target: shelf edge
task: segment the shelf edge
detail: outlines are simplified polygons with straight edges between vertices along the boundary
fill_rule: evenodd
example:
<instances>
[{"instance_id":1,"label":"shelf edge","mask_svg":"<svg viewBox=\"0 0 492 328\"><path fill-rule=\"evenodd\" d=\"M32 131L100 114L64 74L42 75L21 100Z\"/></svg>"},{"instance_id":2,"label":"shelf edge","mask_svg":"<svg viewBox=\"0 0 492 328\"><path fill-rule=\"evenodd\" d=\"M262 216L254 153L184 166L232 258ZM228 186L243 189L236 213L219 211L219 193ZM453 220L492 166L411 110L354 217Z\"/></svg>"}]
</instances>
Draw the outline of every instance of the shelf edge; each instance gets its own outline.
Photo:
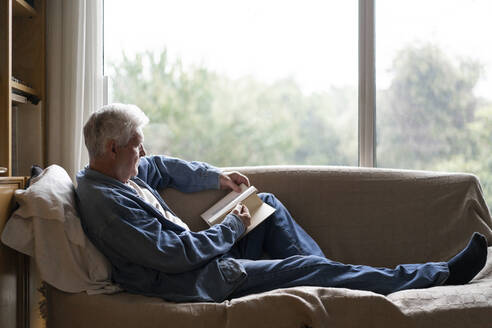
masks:
<instances>
[{"instance_id":1,"label":"shelf edge","mask_svg":"<svg viewBox=\"0 0 492 328\"><path fill-rule=\"evenodd\" d=\"M12 9L13 13L13 16L18 17L30 17L37 16L37 13L35 9L24 0L13 0L13 5Z\"/></svg>"},{"instance_id":2,"label":"shelf edge","mask_svg":"<svg viewBox=\"0 0 492 328\"><path fill-rule=\"evenodd\" d=\"M11 81L11 85L12 89L14 89L27 93L31 95L38 96L38 94L36 90L27 86L14 81Z\"/></svg>"}]
</instances>

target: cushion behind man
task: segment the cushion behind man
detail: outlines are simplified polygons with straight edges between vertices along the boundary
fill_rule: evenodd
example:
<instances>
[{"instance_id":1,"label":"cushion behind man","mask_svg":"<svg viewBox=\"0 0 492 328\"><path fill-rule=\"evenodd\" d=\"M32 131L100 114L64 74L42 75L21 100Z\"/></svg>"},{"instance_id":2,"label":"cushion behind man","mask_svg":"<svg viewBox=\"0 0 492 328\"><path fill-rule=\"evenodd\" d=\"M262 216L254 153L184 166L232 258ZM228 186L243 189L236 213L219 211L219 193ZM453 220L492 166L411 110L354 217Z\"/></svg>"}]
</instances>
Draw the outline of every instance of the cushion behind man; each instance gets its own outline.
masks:
<instances>
[{"instance_id":1,"label":"cushion behind man","mask_svg":"<svg viewBox=\"0 0 492 328\"><path fill-rule=\"evenodd\" d=\"M28 255L34 257L42 279L59 289L68 292L78 292L85 291L89 293L114 292L120 289L110 282L111 268L107 260L93 245L85 235L75 208L75 196L73 183L64 169L56 165L52 165L46 169L38 176L32 179L30 187L25 190L16 190L15 199L19 206L8 221L2 235L2 242L18 251Z\"/></svg>"}]
</instances>

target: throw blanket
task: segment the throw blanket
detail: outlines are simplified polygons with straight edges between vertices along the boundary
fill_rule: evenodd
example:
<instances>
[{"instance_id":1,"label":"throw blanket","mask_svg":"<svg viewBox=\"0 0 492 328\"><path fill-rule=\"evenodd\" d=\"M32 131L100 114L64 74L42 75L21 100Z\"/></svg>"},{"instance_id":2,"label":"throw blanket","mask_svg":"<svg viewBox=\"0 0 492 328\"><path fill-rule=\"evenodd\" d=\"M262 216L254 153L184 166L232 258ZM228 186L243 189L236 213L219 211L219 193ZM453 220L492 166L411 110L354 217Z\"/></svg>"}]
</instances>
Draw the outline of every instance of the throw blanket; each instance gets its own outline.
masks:
<instances>
[{"instance_id":1,"label":"throw blanket","mask_svg":"<svg viewBox=\"0 0 492 328\"><path fill-rule=\"evenodd\" d=\"M340 327L418 327L439 328L490 327L492 315L492 247L489 247L488 264L471 283L461 286L446 286L402 291L385 296L369 292L339 288L299 287L275 290L218 303L171 303L158 298L122 293L114 295L96 295L89 297L83 294L67 294L51 289L48 307L54 308L55 312L50 318L52 327L64 327L66 323L75 320L82 326L88 326L96 328L112 326L116 316L123 327L136 327L143 328L166 327L169 322L178 327L221 327L225 328L315 327L319 328ZM98 313L97 319L86 316L85 313Z\"/></svg>"},{"instance_id":2,"label":"throw blanket","mask_svg":"<svg viewBox=\"0 0 492 328\"><path fill-rule=\"evenodd\" d=\"M2 242L12 248L34 258L42 279L58 289L68 292L80 292L85 291L90 294L99 293L111 293L121 290L118 286L113 285L110 281L111 268L108 262L86 237L82 228L75 208L74 195L74 187L70 178L64 169L56 165L52 165L45 170L37 177L32 180L31 185L27 190L16 190L15 199L20 206L8 220L2 235Z\"/></svg>"}]
</instances>

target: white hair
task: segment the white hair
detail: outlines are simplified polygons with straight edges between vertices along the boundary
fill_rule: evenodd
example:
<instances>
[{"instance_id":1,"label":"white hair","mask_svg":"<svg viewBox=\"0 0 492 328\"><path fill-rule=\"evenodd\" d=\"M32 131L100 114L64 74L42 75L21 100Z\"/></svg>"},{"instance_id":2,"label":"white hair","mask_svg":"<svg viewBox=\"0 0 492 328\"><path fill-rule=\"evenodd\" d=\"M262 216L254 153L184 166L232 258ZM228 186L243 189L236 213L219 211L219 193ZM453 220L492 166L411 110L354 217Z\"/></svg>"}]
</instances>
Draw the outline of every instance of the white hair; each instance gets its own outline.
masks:
<instances>
[{"instance_id":1,"label":"white hair","mask_svg":"<svg viewBox=\"0 0 492 328\"><path fill-rule=\"evenodd\" d=\"M115 140L118 146L126 146L136 132L141 132L141 128L149 122L148 118L139 107L129 104L114 103L104 106L96 112L94 112L86 123L83 130L84 134L85 143L88 150L90 159L98 158L104 154L106 142L111 139Z\"/></svg>"}]
</instances>

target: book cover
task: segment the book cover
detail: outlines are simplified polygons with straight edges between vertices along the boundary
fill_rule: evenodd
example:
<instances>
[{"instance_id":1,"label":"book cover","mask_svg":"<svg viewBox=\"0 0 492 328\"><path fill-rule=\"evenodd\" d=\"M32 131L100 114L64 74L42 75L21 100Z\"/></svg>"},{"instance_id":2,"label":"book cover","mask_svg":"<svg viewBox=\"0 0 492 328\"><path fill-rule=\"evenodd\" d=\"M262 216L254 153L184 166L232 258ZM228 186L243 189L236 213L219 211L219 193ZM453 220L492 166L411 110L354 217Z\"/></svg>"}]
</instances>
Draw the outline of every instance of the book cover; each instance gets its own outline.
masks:
<instances>
[{"instance_id":1,"label":"book cover","mask_svg":"<svg viewBox=\"0 0 492 328\"><path fill-rule=\"evenodd\" d=\"M251 223L249 227L247 227L245 234L253 229L275 211L273 207L263 202L257 194L258 190L253 186L248 187L244 184L240 184L241 192L232 191L229 193L201 215L201 216L210 227L223 221L227 215L231 212L238 203L244 204L248 209L251 216Z\"/></svg>"}]
</instances>

